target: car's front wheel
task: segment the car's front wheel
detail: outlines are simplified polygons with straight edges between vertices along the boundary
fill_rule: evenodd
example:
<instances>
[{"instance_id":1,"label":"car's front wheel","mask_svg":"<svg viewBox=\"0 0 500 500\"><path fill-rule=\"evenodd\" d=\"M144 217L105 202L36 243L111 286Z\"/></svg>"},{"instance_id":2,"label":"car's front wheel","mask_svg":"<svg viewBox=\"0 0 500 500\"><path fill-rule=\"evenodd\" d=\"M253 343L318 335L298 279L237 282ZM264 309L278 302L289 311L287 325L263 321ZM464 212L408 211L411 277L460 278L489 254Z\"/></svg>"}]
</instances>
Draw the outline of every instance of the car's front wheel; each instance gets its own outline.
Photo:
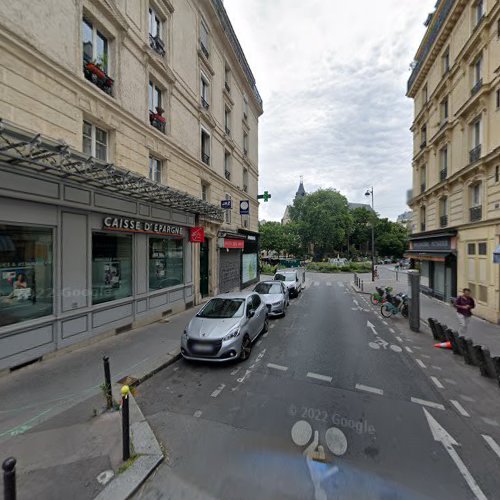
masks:
<instances>
[{"instance_id":1,"label":"car's front wheel","mask_svg":"<svg viewBox=\"0 0 500 500\"><path fill-rule=\"evenodd\" d=\"M243 361L247 360L250 356L252 348L252 344L249 336L246 334L242 341L241 349L240 354L240 360Z\"/></svg>"}]
</instances>

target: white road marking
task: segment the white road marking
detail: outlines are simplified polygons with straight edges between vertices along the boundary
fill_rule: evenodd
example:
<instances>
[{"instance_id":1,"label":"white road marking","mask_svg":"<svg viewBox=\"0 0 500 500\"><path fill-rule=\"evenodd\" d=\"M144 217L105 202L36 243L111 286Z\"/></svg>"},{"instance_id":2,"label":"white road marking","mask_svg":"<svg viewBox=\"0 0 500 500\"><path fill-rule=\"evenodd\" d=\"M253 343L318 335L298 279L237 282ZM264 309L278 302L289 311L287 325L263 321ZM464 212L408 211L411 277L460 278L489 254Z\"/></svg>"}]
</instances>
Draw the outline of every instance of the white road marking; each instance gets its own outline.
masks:
<instances>
[{"instance_id":1,"label":"white road marking","mask_svg":"<svg viewBox=\"0 0 500 500\"><path fill-rule=\"evenodd\" d=\"M470 415L458 401L454 400L450 400L450 401L460 414L465 417L470 417Z\"/></svg>"},{"instance_id":2,"label":"white road marking","mask_svg":"<svg viewBox=\"0 0 500 500\"><path fill-rule=\"evenodd\" d=\"M418 346L414 346L414 349L421 350L422 350L422 347Z\"/></svg>"},{"instance_id":3,"label":"white road marking","mask_svg":"<svg viewBox=\"0 0 500 500\"><path fill-rule=\"evenodd\" d=\"M432 368L440 371L442 370L442 368L434 365L432 365Z\"/></svg>"},{"instance_id":4,"label":"white road marking","mask_svg":"<svg viewBox=\"0 0 500 500\"><path fill-rule=\"evenodd\" d=\"M360 310L360 309L356 307L352 307L351 310L356 311Z\"/></svg>"},{"instance_id":5,"label":"white road marking","mask_svg":"<svg viewBox=\"0 0 500 500\"><path fill-rule=\"evenodd\" d=\"M338 286L342 288L345 286L343 282L337 282Z\"/></svg>"},{"instance_id":6,"label":"white road marking","mask_svg":"<svg viewBox=\"0 0 500 500\"><path fill-rule=\"evenodd\" d=\"M377 335L377 333L374 325L369 321L367 321L367 327L371 329L373 334L376 335Z\"/></svg>"},{"instance_id":7,"label":"white road marking","mask_svg":"<svg viewBox=\"0 0 500 500\"><path fill-rule=\"evenodd\" d=\"M376 388L360 384L356 384L355 388L359 390L376 394L383 395L384 391L381 389Z\"/></svg>"},{"instance_id":8,"label":"white road marking","mask_svg":"<svg viewBox=\"0 0 500 500\"><path fill-rule=\"evenodd\" d=\"M241 368L239 368L241 367L237 368L231 372L232 377L233 376L239 372Z\"/></svg>"},{"instance_id":9,"label":"white road marking","mask_svg":"<svg viewBox=\"0 0 500 500\"><path fill-rule=\"evenodd\" d=\"M340 429L333 427L327 429L325 434L325 438L327 446L334 455L339 456L344 455L347 450L347 440L345 435Z\"/></svg>"},{"instance_id":10,"label":"white road marking","mask_svg":"<svg viewBox=\"0 0 500 500\"><path fill-rule=\"evenodd\" d=\"M268 362L267 367L283 371L287 371L288 369L288 367L280 365L278 365L273 363L269 363Z\"/></svg>"},{"instance_id":11,"label":"white road marking","mask_svg":"<svg viewBox=\"0 0 500 500\"><path fill-rule=\"evenodd\" d=\"M222 391L225 387L225 384L220 384L218 388L214 391L212 392L211 397L217 397Z\"/></svg>"},{"instance_id":12,"label":"white road marking","mask_svg":"<svg viewBox=\"0 0 500 500\"><path fill-rule=\"evenodd\" d=\"M317 286L315 287L319 286L319 282L317 281L315 281L314 284L314 286Z\"/></svg>"},{"instance_id":13,"label":"white road marking","mask_svg":"<svg viewBox=\"0 0 500 500\"><path fill-rule=\"evenodd\" d=\"M495 420L485 417L481 417L484 422L490 425L495 426L499 426L498 422Z\"/></svg>"},{"instance_id":14,"label":"white road marking","mask_svg":"<svg viewBox=\"0 0 500 500\"><path fill-rule=\"evenodd\" d=\"M268 327L272 329L277 325L273 324L272 324Z\"/></svg>"},{"instance_id":15,"label":"white road marking","mask_svg":"<svg viewBox=\"0 0 500 500\"><path fill-rule=\"evenodd\" d=\"M424 354L423 354L420 356L427 359L431 359L431 356Z\"/></svg>"},{"instance_id":16,"label":"white road marking","mask_svg":"<svg viewBox=\"0 0 500 500\"><path fill-rule=\"evenodd\" d=\"M102 472L96 477L96 478L98 482L102 485L106 485L114 476L115 475L113 470L106 470Z\"/></svg>"},{"instance_id":17,"label":"white road marking","mask_svg":"<svg viewBox=\"0 0 500 500\"><path fill-rule=\"evenodd\" d=\"M445 407L441 404L424 400L417 398L411 397L411 402L419 404L423 406L426 406L442 410L445 410Z\"/></svg>"},{"instance_id":18,"label":"white road marking","mask_svg":"<svg viewBox=\"0 0 500 500\"><path fill-rule=\"evenodd\" d=\"M258 342L256 344L256 346L258 346L262 343L262 339L258 340Z\"/></svg>"},{"instance_id":19,"label":"white road marking","mask_svg":"<svg viewBox=\"0 0 500 500\"><path fill-rule=\"evenodd\" d=\"M426 365L419 359L417 359L415 360L418 365L422 368L426 368Z\"/></svg>"},{"instance_id":20,"label":"white road marking","mask_svg":"<svg viewBox=\"0 0 500 500\"><path fill-rule=\"evenodd\" d=\"M444 389L444 387L442 383L436 377L432 376L431 375L431 379L438 388L443 389Z\"/></svg>"},{"instance_id":21,"label":"white road marking","mask_svg":"<svg viewBox=\"0 0 500 500\"><path fill-rule=\"evenodd\" d=\"M492 449L496 455L500 458L500 447L492 437L483 434L482 436Z\"/></svg>"},{"instance_id":22,"label":"white road marking","mask_svg":"<svg viewBox=\"0 0 500 500\"><path fill-rule=\"evenodd\" d=\"M406 346L405 347L406 351L410 353L413 353L413 350L410 348Z\"/></svg>"},{"instance_id":23,"label":"white road marking","mask_svg":"<svg viewBox=\"0 0 500 500\"><path fill-rule=\"evenodd\" d=\"M459 395L459 397L465 401L470 402L475 402L475 399L472 398L468 396L464 395Z\"/></svg>"},{"instance_id":24,"label":"white road marking","mask_svg":"<svg viewBox=\"0 0 500 500\"><path fill-rule=\"evenodd\" d=\"M395 334L395 330L393 328L389 328L389 331L394 334Z\"/></svg>"},{"instance_id":25,"label":"white road marking","mask_svg":"<svg viewBox=\"0 0 500 500\"><path fill-rule=\"evenodd\" d=\"M266 338L268 336L268 332L267 332L263 334L263 338Z\"/></svg>"},{"instance_id":26,"label":"white road marking","mask_svg":"<svg viewBox=\"0 0 500 500\"><path fill-rule=\"evenodd\" d=\"M313 433L311 425L307 421L301 420L296 422L293 426L291 430L291 434L292 440L296 445L301 446L305 446L309 442L311 438Z\"/></svg>"},{"instance_id":27,"label":"white road marking","mask_svg":"<svg viewBox=\"0 0 500 500\"><path fill-rule=\"evenodd\" d=\"M388 325L387 321L383 320L382 319L382 323L386 325Z\"/></svg>"},{"instance_id":28,"label":"white road marking","mask_svg":"<svg viewBox=\"0 0 500 500\"><path fill-rule=\"evenodd\" d=\"M447 378L444 378L444 381L452 385L457 385L457 382L455 380Z\"/></svg>"},{"instance_id":29,"label":"white road marking","mask_svg":"<svg viewBox=\"0 0 500 500\"><path fill-rule=\"evenodd\" d=\"M398 336L396 336L396 338L401 344L403 342L402 338Z\"/></svg>"},{"instance_id":30,"label":"white road marking","mask_svg":"<svg viewBox=\"0 0 500 500\"><path fill-rule=\"evenodd\" d=\"M394 352L398 352L398 353L402 352L402 348L400 346L396 345L390 345L390 349L394 351Z\"/></svg>"},{"instance_id":31,"label":"white road marking","mask_svg":"<svg viewBox=\"0 0 500 500\"><path fill-rule=\"evenodd\" d=\"M434 440L441 443L452 459L467 483L470 489L478 500L487 500L487 498L482 491L469 471L466 466L457 453L453 446L459 446L459 444L432 416L425 408L423 409L433 436Z\"/></svg>"},{"instance_id":32,"label":"white road marking","mask_svg":"<svg viewBox=\"0 0 500 500\"><path fill-rule=\"evenodd\" d=\"M307 377L316 379L324 381L330 382L332 381L332 377L314 373L312 372L308 372L307 375Z\"/></svg>"},{"instance_id":33,"label":"white road marking","mask_svg":"<svg viewBox=\"0 0 500 500\"><path fill-rule=\"evenodd\" d=\"M332 286L332 282L328 281L327 283L326 281L326 286L331 287Z\"/></svg>"},{"instance_id":34,"label":"white road marking","mask_svg":"<svg viewBox=\"0 0 500 500\"><path fill-rule=\"evenodd\" d=\"M196 410L193 415L193 416L197 418L201 417L202 413L202 411L200 410Z\"/></svg>"}]
</instances>

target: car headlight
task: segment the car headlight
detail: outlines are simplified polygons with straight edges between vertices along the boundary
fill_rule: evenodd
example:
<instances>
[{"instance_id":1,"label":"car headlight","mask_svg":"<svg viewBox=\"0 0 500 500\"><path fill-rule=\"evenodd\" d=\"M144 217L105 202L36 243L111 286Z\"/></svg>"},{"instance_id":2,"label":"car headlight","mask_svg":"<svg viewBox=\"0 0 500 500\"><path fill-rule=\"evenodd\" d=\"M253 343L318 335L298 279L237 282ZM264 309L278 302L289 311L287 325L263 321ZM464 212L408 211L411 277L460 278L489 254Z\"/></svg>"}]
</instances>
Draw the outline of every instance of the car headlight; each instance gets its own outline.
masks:
<instances>
[{"instance_id":1,"label":"car headlight","mask_svg":"<svg viewBox=\"0 0 500 500\"><path fill-rule=\"evenodd\" d=\"M184 329L182 336L184 340L188 340L189 336L188 337L187 329Z\"/></svg>"},{"instance_id":2,"label":"car headlight","mask_svg":"<svg viewBox=\"0 0 500 500\"><path fill-rule=\"evenodd\" d=\"M280 301L273 303L272 306L277 306L281 305L281 301Z\"/></svg>"},{"instance_id":3,"label":"car headlight","mask_svg":"<svg viewBox=\"0 0 500 500\"><path fill-rule=\"evenodd\" d=\"M225 341L227 341L240 335L240 329L239 327L235 329L234 329L227 334L222 340Z\"/></svg>"}]
</instances>

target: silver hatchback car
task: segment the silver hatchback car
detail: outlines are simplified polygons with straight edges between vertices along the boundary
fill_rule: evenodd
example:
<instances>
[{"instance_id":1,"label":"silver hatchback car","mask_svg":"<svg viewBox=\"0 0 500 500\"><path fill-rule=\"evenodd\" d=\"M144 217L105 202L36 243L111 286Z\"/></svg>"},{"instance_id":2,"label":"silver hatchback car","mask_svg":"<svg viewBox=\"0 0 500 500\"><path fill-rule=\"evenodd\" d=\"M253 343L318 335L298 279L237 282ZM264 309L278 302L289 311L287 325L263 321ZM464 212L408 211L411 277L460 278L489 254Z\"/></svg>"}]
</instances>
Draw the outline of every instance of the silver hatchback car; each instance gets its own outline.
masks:
<instances>
[{"instance_id":1,"label":"silver hatchback car","mask_svg":"<svg viewBox=\"0 0 500 500\"><path fill-rule=\"evenodd\" d=\"M181 353L184 358L190 360L206 360L220 362L228 361L234 359L246 360L250 355L253 342L261 332L266 332L268 328L267 306L258 294L253 292L241 292L239 293L228 293L217 296L208 301L202 309L191 320L184 331L181 341Z\"/></svg>"}]
</instances>

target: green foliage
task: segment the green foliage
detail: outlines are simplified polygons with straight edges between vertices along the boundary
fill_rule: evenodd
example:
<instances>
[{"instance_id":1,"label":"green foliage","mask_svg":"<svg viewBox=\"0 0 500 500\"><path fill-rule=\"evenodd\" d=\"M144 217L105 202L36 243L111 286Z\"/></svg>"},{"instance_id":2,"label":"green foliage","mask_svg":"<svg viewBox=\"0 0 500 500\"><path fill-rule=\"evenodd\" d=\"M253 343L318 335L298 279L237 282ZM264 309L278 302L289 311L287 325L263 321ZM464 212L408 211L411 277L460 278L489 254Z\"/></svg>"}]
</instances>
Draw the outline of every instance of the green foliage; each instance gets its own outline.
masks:
<instances>
[{"instance_id":1,"label":"green foliage","mask_svg":"<svg viewBox=\"0 0 500 500\"><path fill-rule=\"evenodd\" d=\"M286 254L301 255L301 241L298 232L297 224L290 224L282 225L280 222L266 222L260 225L260 235L261 233L260 245L261 249L271 253L273 251L279 254L284 253Z\"/></svg>"},{"instance_id":2,"label":"green foliage","mask_svg":"<svg viewBox=\"0 0 500 500\"><path fill-rule=\"evenodd\" d=\"M269 264L265 263L264 263L261 268L261 273L263 274L270 275L274 275L278 267L277 265L273 266Z\"/></svg>"},{"instance_id":3,"label":"green foliage","mask_svg":"<svg viewBox=\"0 0 500 500\"><path fill-rule=\"evenodd\" d=\"M355 262L340 266L335 265L324 262L313 262L306 265L306 270L308 271L324 273L357 272L355 273L371 272L371 265L369 262L365 262L359 263Z\"/></svg>"},{"instance_id":4,"label":"green foliage","mask_svg":"<svg viewBox=\"0 0 500 500\"><path fill-rule=\"evenodd\" d=\"M375 226L375 241L377 251L379 256L393 256L397 258L401 258L408 247L408 233L407 228L399 224L390 221L386 218L378 220Z\"/></svg>"}]
</instances>

